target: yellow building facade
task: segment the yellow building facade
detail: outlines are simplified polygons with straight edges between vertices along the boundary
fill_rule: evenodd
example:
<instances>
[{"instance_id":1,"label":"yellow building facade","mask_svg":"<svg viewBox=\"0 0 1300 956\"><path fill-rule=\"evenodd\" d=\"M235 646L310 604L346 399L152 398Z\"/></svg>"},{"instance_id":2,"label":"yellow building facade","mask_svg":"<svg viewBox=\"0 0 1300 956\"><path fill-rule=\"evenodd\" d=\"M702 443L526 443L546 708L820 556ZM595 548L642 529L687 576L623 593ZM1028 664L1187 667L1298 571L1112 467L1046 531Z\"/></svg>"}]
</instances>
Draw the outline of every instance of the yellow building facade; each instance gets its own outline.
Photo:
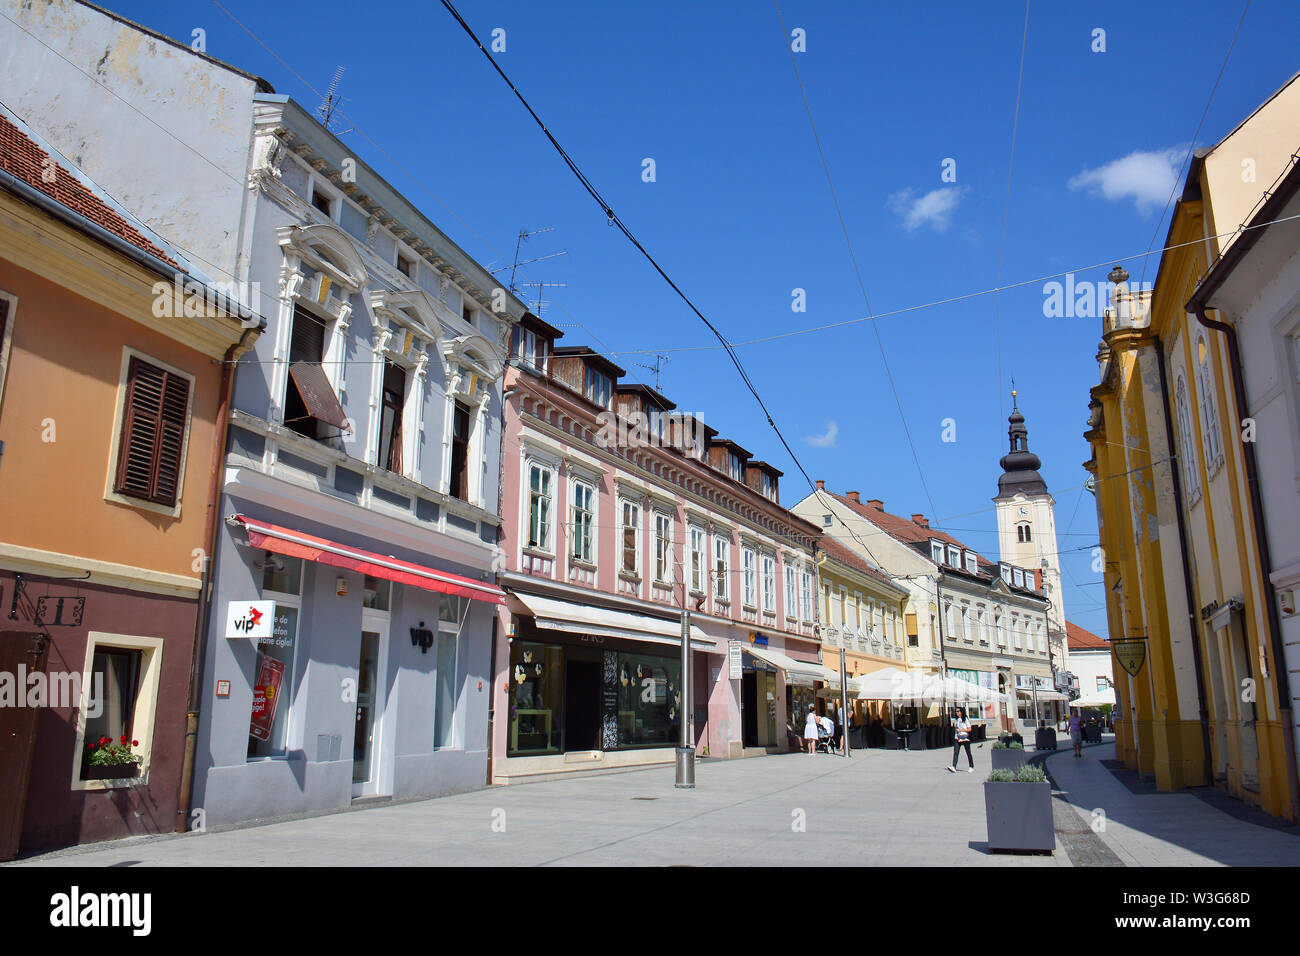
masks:
<instances>
[{"instance_id":1,"label":"yellow building facade","mask_svg":"<svg viewBox=\"0 0 1300 956\"><path fill-rule=\"evenodd\" d=\"M1152 289L1130 291L1127 273L1118 267L1109 275L1114 287L1098 356L1101 382L1091 390L1088 468L1095 482L1118 707L1117 751L1128 767L1153 776L1162 791L1211 783L1275 816L1299 820L1291 703L1282 661L1276 660L1276 617L1250 479L1254 434L1234 390L1232 345L1213 317L1192 308L1197 286L1287 166L1300 133L1300 84L1294 78L1217 145L1196 155L1176 206Z\"/></svg>"}]
</instances>

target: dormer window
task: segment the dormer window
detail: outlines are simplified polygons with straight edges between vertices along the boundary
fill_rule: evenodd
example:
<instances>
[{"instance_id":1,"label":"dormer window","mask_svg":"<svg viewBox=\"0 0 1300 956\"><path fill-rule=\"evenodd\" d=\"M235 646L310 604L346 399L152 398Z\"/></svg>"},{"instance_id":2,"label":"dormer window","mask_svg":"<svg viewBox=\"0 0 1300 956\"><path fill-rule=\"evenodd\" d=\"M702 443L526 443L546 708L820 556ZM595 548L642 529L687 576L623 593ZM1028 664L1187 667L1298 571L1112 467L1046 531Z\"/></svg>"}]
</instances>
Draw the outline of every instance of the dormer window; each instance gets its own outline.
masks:
<instances>
[{"instance_id":1,"label":"dormer window","mask_svg":"<svg viewBox=\"0 0 1300 956\"><path fill-rule=\"evenodd\" d=\"M948 558L948 564L956 568L961 568L961 549L950 545L947 550Z\"/></svg>"},{"instance_id":2,"label":"dormer window","mask_svg":"<svg viewBox=\"0 0 1300 956\"><path fill-rule=\"evenodd\" d=\"M1009 585L1012 581L1012 576L1011 567L1005 563L1000 563L999 568L1000 576L1005 583Z\"/></svg>"},{"instance_id":3,"label":"dormer window","mask_svg":"<svg viewBox=\"0 0 1300 956\"><path fill-rule=\"evenodd\" d=\"M944 561L944 547L940 542L931 540L931 559L937 564L942 564Z\"/></svg>"},{"instance_id":4,"label":"dormer window","mask_svg":"<svg viewBox=\"0 0 1300 956\"><path fill-rule=\"evenodd\" d=\"M605 375L588 365L585 370L585 377L584 394L588 400L603 408L609 408L612 395L612 382L609 376Z\"/></svg>"},{"instance_id":5,"label":"dormer window","mask_svg":"<svg viewBox=\"0 0 1300 956\"><path fill-rule=\"evenodd\" d=\"M965 558L965 567L968 572L974 574L978 574L978 559L976 554L971 551L966 551L964 556Z\"/></svg>"},{"instance_id":6,"label":"dormer window","mask_svg":"<svg viewBox=\"0 0 1300 956\"><path fill-rule=\"evenodd\" d=\"M741 456L733 452L728 452L728 473L731 478L737 481L743 481L743 464Z\"/></svg>"},{"instance_id":7,"label":"dormer window","mask_svg":"<svg viewBox=\"0 0 1300 956\"><path fill-rule=\"evenodd\" d=\"M1012 582L1016 587L1023 588L1025 587L1024 571L1020 568L1017 567L1012 569Z\"/></svg>"},{"instance_id":8,"label":"dormer window","mask_svg":"<svg viewBox=\"0 0 1300 956\"><path fill-rule=\"evenodd\" d=\"M541 374L547 374L550 345L548 340L534 331L517 325L512 333L511 355L522 364Z\"/></svg>"},{"instance_id":9,"label":"dormer window","mask_svg":"<svg viewBox=\"0 0 1300 956\"><path fill-rule=\"evenodd\" d=\"M776 485L775 479L767 472L763 472L761 479L763 495L771 499L775 499Z\"/></svg>"}]
</instances>

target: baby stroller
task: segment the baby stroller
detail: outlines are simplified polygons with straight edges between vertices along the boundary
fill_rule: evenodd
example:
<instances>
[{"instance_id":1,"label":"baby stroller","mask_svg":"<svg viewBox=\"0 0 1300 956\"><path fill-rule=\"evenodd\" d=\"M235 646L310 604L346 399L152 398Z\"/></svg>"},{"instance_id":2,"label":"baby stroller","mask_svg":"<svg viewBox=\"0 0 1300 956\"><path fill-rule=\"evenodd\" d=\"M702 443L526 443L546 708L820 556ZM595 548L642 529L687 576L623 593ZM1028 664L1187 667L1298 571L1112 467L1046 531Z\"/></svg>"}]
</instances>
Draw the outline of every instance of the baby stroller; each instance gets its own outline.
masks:
<instances>
[{"instance_id":1,"label":"baby stroller","mask_svg":"<svg viewBox=\"0 0 1300 956\"><path fill-rule=\"evenodd\" d=\"M825 753L830 754L837 753L838 749L835 745L833 732L828 730L824 725L819 722L818 727L819 734L815 749L817 753Z\"/></svg>"}]
</instances>

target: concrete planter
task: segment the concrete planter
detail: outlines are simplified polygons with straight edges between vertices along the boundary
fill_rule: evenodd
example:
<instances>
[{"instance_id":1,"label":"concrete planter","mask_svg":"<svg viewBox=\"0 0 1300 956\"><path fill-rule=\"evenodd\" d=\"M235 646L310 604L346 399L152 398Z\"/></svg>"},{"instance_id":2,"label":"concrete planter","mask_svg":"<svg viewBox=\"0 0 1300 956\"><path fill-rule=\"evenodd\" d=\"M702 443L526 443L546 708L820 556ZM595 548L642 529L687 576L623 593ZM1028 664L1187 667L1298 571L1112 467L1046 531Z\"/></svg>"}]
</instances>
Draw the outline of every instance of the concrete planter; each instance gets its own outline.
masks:
<instances>
[{"instance_id":1,"label":"concrete planter","mask_svg":"<svg viewBox=\"0 0 1300 956\"><path fill-rule=\"evenodd\" d=\"M1008 769L1014 771L1026 761L1026 751L1022 749L990 749L991 770Z\"/></svg>"},{"instance_id":2,"label":"concrete planter","mask_svg":"<svg viewBox=\"0 0 1300 956\"><path fill-rule=\"evenodd\" d=\"M1052 852L1055 845L1050 783L985 782L984 786L989 850L1007 850Z\"/></svg>"}]
</instances>

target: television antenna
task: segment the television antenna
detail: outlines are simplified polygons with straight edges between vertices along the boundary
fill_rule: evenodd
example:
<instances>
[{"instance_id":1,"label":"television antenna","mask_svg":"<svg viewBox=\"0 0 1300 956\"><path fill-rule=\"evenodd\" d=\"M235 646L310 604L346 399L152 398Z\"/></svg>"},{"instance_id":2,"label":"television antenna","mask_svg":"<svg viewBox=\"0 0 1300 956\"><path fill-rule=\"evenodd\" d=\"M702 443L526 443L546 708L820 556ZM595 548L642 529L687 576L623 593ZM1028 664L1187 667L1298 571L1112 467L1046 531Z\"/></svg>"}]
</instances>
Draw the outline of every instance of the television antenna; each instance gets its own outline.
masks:
<instances>
[{"instance_id":1,"label":"television antenna","mask_svg":"<svg viewBox=\"0 0 1300 956\"><path fill-rule=\"evenodd\" d=\"M538 291L534 313L539 318L541 318L543 301L543 289L549 287L567 287L567 283L533 282L528 282L523 284L532 287L536 287Z\"/></svg>"},{"instance_id":2,"label":"television antenna","mask_svg":"<svg viewBox=\"0 0 1300 956\"><path fill-rule=\"evenodd\" d=\"M544 227L530 232L523 229L519 230L509 286L510 291L517 294L518 290L515 280L517 270L519 266L533 263L567 255L567 250L521 261L519 257L523 241L535 235L555 231L554 227ZM506 267L502 266L489 271L493 274L503 271Z\"/></svg>"},{"instance_id":3,"label":"television antenna","mask_svg":"<svg viewBox=\"0 0 1300 956\"><path fill-rule=\"evenodd\" d=\"M329 130L334 112L340 107L343 98L337 95L345 67L339 64L327 88L325 96L317 111L323 125ZM350 132L350 129L343 132Z\"/></svg>"},{"instance_id":4,"label":"television antenna","mask_svg":"<svg viewBox=\"0 0 1300 956\"><path fill-rule=\"evenodd\" d=\"M670 359L669 355L662 353L656 353L654 363L643 363L637 362L633 364L649 370L653 372L655 381L654 387L656 391L660 391L660 379L662 372L662 366L666 365Z\"/></svg>"}]
</instances>

